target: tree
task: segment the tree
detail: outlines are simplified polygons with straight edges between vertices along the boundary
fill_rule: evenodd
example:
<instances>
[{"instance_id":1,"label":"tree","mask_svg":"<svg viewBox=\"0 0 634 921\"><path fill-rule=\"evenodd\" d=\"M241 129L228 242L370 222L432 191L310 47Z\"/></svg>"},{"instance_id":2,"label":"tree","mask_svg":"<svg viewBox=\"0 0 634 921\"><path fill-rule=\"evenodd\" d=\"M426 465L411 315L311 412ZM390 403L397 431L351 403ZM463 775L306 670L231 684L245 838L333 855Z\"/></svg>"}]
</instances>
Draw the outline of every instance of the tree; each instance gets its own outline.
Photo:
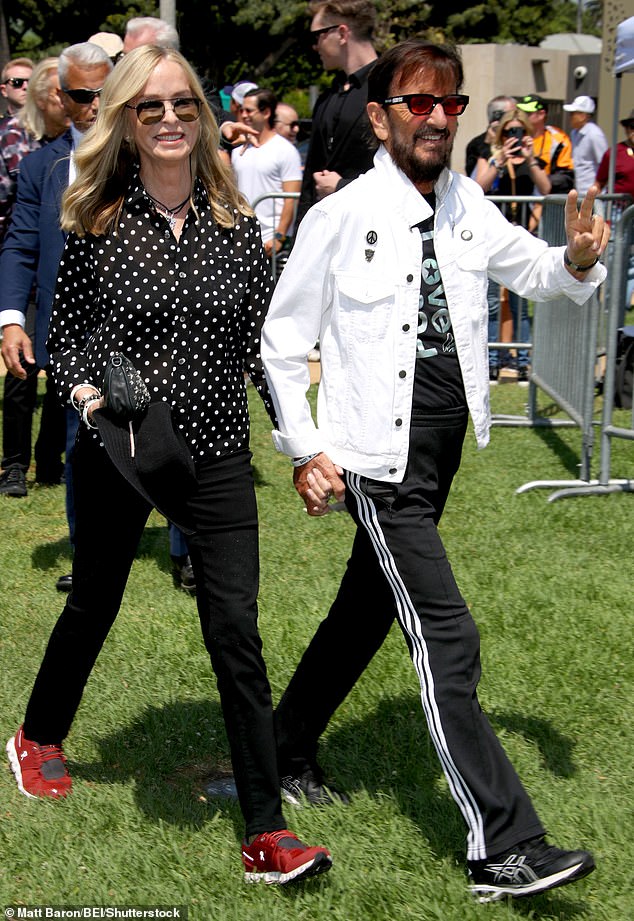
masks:
<instances>
[{"instance_id":1,"label":"tree","mask_svg":"<svg viewBox=\"0 0 634 921\"><path fill-rule=\"evenodd\" d=\"M9 42L4 11L4 7L3 0L0 0L0 70L10 58L10 53Z\"/></svg>"}]
</instances>

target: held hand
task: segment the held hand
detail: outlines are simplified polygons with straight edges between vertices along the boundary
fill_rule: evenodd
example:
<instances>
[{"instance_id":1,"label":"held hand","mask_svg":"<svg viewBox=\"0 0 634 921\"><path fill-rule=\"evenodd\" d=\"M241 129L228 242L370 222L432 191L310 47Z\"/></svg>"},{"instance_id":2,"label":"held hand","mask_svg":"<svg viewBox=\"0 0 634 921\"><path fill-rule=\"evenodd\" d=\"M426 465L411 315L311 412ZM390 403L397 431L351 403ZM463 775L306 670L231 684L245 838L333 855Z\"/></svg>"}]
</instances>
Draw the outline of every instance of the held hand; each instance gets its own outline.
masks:
<instances>
[{"instance_id":1,"label":"held hand","mask_svg":"<svg viewBox=\"0 0 634 921\"><path fill-rule=\"evenodd\" d=\"M567 251L570 261L580 266L588 266L601 256L607 245L610 233L609 228L602 216L593 213L593 207L595 199L599 191L598 187L593 185L589 189L584 199L578 208L578 194L576 190L572 190L568 193L565 209L565 221L567 241Z\"/></svg>"},{"instance_id":2,"label":"held hand","mask_svg":"<svg viewBox=\"0 0 634 921\"><path fill-rule=\"evenodd\" d=\"M336 191L337 185L341 178L341 175L334 171L324 170L312 174L315 183L317 200L320 200Z\"/></svg>"},{"instance_id":3,"label":"held hand","mask_svg":"<svg viewBox=\"0 0 634 921\"><path fill-rule=\"evenodd\" d=\"M267 257L271 257L274 248L276 254L279 253L282 248L282 244L281 241L272 238L263 244L264 252Z\"/></svg>"},{"instance_id":4,"label":"held hand","mask_svg":"<svg viewBox=\"0 0 634 921\"><path fill-rule=\"evenodd\" d=\"M22 355L26 363L34 366L35 362L31 340L19 324L9 324L3 327L3 335L1 353L8 371L13 375L21 379L26 379L27 375L19 357Z\"/></svg>"},{"instance_id":5,"label":"held hand","mask_svg":"<svg viewBox=\"0 0 634 921\"><path fill-rule=\"evenodd\" d=\"M338 502L343 501L345 494L345 487L342 468L333 464L327 456L322 452L301 467L295 468L293 476L295 488L303 500L309 515L315 517L323 516L329 512L329 500L333 495Z\"/></svg>"}]
</instances>

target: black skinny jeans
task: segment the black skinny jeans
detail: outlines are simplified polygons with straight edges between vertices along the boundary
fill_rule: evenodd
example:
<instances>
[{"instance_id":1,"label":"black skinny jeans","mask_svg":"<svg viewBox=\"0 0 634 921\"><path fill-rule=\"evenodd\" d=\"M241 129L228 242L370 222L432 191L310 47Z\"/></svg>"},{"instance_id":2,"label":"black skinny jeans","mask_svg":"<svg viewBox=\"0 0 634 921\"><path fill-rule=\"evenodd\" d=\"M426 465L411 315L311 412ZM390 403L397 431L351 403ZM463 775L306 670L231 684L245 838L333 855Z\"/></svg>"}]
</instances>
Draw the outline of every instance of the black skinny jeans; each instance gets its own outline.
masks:
<instances>
[{"instance_id":1,"label":"black skinny jeans","mask_svg":"<svg viewBox=\"0 0 634 921\"><path fill-rule=\"evenodd\" d=\"M270 691L257 624L257 596L259 584L258 522L250 452L245 450L223 458L197 465L198 488L188 502L197 532L187 538L197 586L197 603L204 641L215 672L230 746L236 783L248 835L285 828L280 797ZM90 434L82 428L72 457L76 513L76 543L73 567L73 589L52 634L29 701L24 726L25 737L42 744L61 743L69 730L93 666L117 614L130 570L151 506L128 484Z\"/></svg>"}]
</instances>

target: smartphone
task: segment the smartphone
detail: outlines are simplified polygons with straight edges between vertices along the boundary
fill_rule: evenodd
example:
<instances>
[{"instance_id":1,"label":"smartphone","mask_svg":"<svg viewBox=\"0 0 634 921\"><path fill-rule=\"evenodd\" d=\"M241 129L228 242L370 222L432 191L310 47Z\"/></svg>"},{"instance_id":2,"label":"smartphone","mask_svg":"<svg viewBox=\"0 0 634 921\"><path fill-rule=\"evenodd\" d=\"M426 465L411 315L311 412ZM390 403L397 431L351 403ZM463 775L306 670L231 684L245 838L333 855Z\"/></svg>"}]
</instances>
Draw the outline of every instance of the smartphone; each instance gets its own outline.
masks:
<instances>
[{"instance_id":1,"label":"smartphone","mask_svg":"<svg viewBox=\"0 0 634 921\"><path fill-rule=\"evenodd\" d=\"M515 138L520 144L525 134L525 130L521 127L511 127L506 129L505 133L507 137Z\"/></svg>"}]
</instances>

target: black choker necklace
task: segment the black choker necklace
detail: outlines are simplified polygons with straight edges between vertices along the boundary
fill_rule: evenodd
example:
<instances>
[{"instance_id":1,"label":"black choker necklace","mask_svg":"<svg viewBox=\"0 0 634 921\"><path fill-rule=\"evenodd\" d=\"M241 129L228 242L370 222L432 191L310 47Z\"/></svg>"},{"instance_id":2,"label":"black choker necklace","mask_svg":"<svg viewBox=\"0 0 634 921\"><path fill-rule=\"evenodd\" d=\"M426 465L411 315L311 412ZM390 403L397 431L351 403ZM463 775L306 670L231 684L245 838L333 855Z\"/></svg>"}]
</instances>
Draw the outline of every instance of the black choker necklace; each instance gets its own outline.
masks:
<instances>
[{"instance_id":1,"label":"black choker necklace","mask_svg":"<svg viewBox=\"0 0 634 921\"><path fill-rule=\"evenodd\" d=\"M169 208L164 204L152 196L146 189L146 193L154 204L167 219L171 230L173 230L177 219L178 214L186 204L190 201L191 193L178 205L173 208Z\"/></svg>"}]
</instances>

